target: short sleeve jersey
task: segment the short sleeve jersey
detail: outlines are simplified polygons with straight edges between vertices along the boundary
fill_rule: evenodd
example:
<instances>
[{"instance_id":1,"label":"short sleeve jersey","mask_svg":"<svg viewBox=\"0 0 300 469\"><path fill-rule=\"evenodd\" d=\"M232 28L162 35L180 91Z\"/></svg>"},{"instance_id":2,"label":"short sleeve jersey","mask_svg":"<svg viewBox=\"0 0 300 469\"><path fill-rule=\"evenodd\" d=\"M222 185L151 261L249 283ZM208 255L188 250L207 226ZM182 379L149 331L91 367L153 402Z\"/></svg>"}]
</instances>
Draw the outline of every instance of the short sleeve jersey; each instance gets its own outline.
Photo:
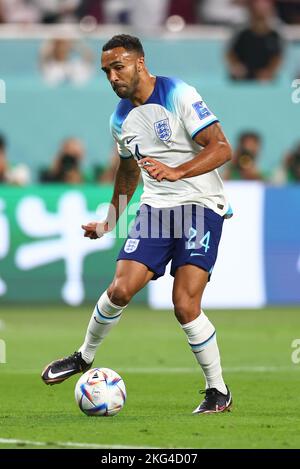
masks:
<instances>
[{"instance_id":1,"label":"short sleeve jersey","mask_svg":"<svg viewBox=\"0 0 300 469\"><path fill-rule=\"evenodd\" d=\"M111 118L111 128L112 134L117 143L120 158L129 158L133 157L137 160L147 156L154 158L171 167L176 167L191 160L200 153L200 158L202 148L194 140L195 136L210 125L219 122L217 118L207 106L195 88L178 79L157 76L153 93L144 104L135 107L127 98L121 100ZM165 180L159 182L149 176L146 170L142 170L144 186L141 202L157 208L170 207L189 204L198 204L211 209L222 216L230 209L224 193L223 184L217 170L201 175L182 179L172 182Z\"/></svg>"}]
</instances>

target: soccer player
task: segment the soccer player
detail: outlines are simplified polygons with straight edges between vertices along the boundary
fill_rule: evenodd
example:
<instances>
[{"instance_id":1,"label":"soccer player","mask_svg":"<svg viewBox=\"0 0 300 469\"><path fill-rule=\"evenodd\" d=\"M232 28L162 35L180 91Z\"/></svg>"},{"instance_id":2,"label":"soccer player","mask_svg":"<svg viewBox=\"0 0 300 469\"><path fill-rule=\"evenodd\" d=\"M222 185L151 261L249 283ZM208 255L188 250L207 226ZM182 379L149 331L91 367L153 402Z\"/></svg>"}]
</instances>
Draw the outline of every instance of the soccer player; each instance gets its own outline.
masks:
<instances>
[{"instance_id":1,"label":"soccer player","mask_svg":"<svg viewBox=\"0 0 300 469\"><path fill-rule=\"evenodd\" d=\"M50 363L43 371L42 378L46 384L60 383L76 373L87 371L92 364L97 348L111 329L119 322L122 312L134 295L150 281L164 275L166 265L171 261L171 274L174 278L173 291L174 312L203 371L206 381L205 398L195 410L194 414L222 412L230 409L232 401L231 394L223 379L215 328L201 308L201 298L215 263L224 220L232 215L217 169L231 158L232 150L215 115L211 112L195 88L178 79L152 75L146 68L142 44L138 38L123 34L115 36L104 45L102 51L102 68L114 91L121 99L111 119L111 130L118 147L120 162L114 185L114 192L106 220L82 225L84 236L93 240L101 237L112 230L126 204L121 207L119 201L122 195L129 202L137 186L141 170L144 184L142 202L133 227L118 257L115 276L109 287L99 298L89 323L85 339L78 351L67 357Z\"/></svg>"}]
</instances>

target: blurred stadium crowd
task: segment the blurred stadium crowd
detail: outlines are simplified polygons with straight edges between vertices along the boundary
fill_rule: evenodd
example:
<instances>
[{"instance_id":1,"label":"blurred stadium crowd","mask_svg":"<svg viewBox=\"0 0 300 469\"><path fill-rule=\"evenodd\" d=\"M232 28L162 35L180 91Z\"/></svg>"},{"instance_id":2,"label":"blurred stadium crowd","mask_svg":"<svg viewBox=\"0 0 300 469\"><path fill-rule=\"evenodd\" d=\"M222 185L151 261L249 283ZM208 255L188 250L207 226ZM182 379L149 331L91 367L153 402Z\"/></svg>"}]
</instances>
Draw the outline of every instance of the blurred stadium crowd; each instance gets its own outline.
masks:
<instances>
[{"instance_id":1,"label":"blurred stadium crowd","mask_svg":"<svg viewBox=\"0 0 300 469\"><path fill-rule=\"evenodd\" d=\"M281 166L275 169L270 178L259 169L259 161L262 144L262 136L252 131L246 131L239 135L237 144L234 150L232 161L221 170L223 180L235 180L262 181L275 184L294 183L300 183L300 142L284 155ZM53 183L76 184L88 183L111 184L114 180L119 163L119 159L116 148L113 149L108 167L97 165L87 170L82 166L86 155L84 143L77 138L73 137L64 140L60 145L57 153L54 157L50 167L40 169L38 178L40 183ZM6 140L4 136L0 134L0 184L26 185L32 181L29 167L23 163L10 166Z\"/></svg>"},{"instance_id":2,"label":"blurred stadium crowd","mask_svg":"<svg viewBox=\"0 0 300 469\"><path fill-rule=\"evenodd\" d=\"M285 51L281 28L283 24L300 25L300 0L93 0L0 0L0 24L32 24L81 23L130 25L135 30L145 32L173 24L182 27L186 24L223 25L232 26L232 36L226 47L225 57L228 78L233 82L250 81L259 84L275 81L283 62ZM272 174L265 175L259 168L261 150L264 143L264 135L245 127L234 143L234 157L231 163L227 165L222 174L224 180L257 180L275 183L300 182L300 143L286 149L280 167L275 168ZM46 41L43 45L39 56L40 72L46 84L59 87L67 82L82 84L88 82L94 72L96 58L87 45L75 40L58 38ZM40 168L38 178L40 182L47 183L61 182L71 184L78 184L87 182L112 183L118 166L118 156L114 147L111 151L109 167L96 166L88 172L82 169L86 154L84 142L74 136L66 139L59 143L57 153L53 158L50 167ZM23 165L9 166L9 143L0 128L0 183L15 184L25 184L31 181L30 167Z\"/></svg>"},{"instance_id":3,"label":"blurred stadium crowd","mask_svg":"<svg viewBox=\"0 0 300 469\"><path fill-rule=\"evenodd\" d=\"M127 24L141 28L149 28L163 25L170 16L178 15L188 24L239 24L245 22L247 18L247 10L251 4L258 2L249 0L127 0L0 0L0 23L43 23L47 24L69 22L77 22L88 16L93 17L98 24L108 23ZM272 0L274 13L282 21L288 24L300 24L300 5L298 0ZM270 2L260 0L261 4Z\"/></svg>"}]
</instances>

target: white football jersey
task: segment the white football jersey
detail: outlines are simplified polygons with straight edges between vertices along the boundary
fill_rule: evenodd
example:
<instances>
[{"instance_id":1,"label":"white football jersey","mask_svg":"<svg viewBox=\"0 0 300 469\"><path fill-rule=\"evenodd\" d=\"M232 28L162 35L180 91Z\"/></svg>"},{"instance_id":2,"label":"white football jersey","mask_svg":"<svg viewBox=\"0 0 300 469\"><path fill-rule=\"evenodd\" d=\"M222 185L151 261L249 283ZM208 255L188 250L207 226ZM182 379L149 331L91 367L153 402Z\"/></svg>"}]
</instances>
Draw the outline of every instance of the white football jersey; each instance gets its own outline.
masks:
<instances>
[{"instance_id":1,"label":"white football jersey","mask_svg":"<svg viewBox=\"0 0 300 469\"><path fill-rule=\"evenodd\" d=\"M127 99L121 99L111 119L111 128L112 134L117 143L120 158L128 158L133 157L137 160L147 156L154 158L171 167L176 167L193 159L203 149L193 139L198 133L212 124L218 122L217 118L208 108L195 88L178 79L157 76L154 89L151 95L144 104L136 107ZM217 170L201 175L182 179L172 182L165 180L159 182L149 176L146 170L142 169L144 191L141 198L141 202L157 208L170 207L189 204L198 204L211 209L222 216L231 210L224 194L223 184Z\"/></svg>"}]
</instances>

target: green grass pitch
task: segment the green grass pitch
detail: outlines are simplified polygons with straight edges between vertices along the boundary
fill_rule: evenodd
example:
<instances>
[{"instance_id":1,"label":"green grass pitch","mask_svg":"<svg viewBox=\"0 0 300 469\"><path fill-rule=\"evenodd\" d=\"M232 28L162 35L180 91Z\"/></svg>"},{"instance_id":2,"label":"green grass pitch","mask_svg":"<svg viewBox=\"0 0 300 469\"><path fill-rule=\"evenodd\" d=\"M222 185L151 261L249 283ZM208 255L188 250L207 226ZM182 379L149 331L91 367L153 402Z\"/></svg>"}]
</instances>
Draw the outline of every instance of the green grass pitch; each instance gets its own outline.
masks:
<instances>
[{"instance_id":1,"label":"green grass pitch","mask_svg":"<svg viewBox=\"0 0 300 469\"><path fill-rule=\"evenodd\" d=\"M197 392L204 387L203 377L187 344L185 336L171 312L155 311L136 306L128 307L121 321L98 350L94 365L108 367L120 373L126 383L128 398L124 408L116 417L88 417L81 413L74 400L74 391L77 375L59 386L44 386L39 375L48 362L71 353L81 344L91 312L90 307L75 308L35 307L2 307L0 311L1 328L0 337L6 344L7 364L0 364L0 448L56 448L71 445L92 444L109 448L119 447L190 448L300 448L300 421L298 417L300 405L300 364L292 364L293 340L300 337L300 308L270 308L253 311L206 311L217 329L225 380L232 390L234 403L232 412L212 415L191 415L192 411L203 397Z\"/></svg>"}]
</instances>

